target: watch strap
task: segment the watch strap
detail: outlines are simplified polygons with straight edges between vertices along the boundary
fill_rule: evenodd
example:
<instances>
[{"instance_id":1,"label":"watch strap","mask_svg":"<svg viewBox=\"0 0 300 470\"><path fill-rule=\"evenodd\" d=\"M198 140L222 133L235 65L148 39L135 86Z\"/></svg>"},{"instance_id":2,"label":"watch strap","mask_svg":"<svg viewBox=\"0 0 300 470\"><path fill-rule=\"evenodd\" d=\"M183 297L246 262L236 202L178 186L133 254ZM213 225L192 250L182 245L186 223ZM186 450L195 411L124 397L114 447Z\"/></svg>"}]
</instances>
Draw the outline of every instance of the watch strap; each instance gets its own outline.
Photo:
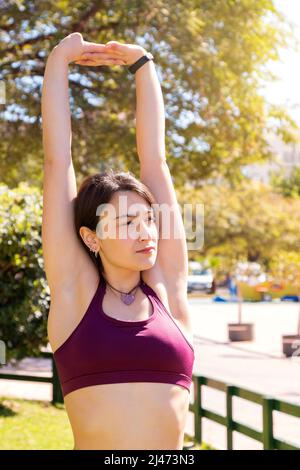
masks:
<instances>
[{"instance_id":1,"label":"watch strap","mask_svg":"<svg viewBox=\"0 0 300 470\"><path fill-rule=\"evenodd\" d=\"M129 66L128 69L130 73L135 74L136 71L143 65L150 60L152 60L154 59L153 55L149 52L148 52L141 57L134 63Z\"/></svg>"}]
</instances>

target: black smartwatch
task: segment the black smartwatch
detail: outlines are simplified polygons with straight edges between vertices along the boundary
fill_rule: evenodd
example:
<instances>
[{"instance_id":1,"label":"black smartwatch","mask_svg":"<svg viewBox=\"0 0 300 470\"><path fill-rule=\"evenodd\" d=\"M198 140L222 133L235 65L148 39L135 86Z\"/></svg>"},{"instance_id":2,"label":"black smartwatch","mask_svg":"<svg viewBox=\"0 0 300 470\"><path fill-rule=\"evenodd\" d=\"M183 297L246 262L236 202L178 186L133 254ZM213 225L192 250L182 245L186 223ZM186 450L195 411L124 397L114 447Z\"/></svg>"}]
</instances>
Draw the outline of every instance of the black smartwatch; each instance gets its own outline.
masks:
<instances>
[{"instance_id":1,"label":"black smartwatch","mask_svg":"<svg viewBox=\"0 0 300 470\"><path fill-rule=\"evenodd\" d=\"M153 55L149 52L146 52L143 56L138 59L135 63L131 64L128 68L129 72L133 74L144 64L150 60L154 60L154 59Z\"/></svg>"}]
</instances>

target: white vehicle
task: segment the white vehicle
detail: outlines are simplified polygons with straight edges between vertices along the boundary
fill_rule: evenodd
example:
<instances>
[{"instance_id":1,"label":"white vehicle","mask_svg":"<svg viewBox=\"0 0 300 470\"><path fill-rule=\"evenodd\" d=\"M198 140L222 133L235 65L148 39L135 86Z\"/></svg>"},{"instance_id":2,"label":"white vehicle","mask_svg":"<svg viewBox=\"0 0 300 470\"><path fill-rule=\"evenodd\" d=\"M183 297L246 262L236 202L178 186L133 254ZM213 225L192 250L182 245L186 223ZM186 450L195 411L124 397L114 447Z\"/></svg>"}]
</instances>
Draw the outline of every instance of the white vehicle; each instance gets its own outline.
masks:
<instances>
[{"instance_id":1,"label":"white vehicle","mask_svg":"<svg viewBox=\"0 0 300 470\"><path fill-rule=\"evenodd\" d=\"M198 269L192 269L190 275L188 275L188 290L187 288L188 293L195 291L204 291L208 293L212 293L213 291L213 274L211 269L210 268L206 268L200 269L202 268Z\"/></svg>"}]
</instances>

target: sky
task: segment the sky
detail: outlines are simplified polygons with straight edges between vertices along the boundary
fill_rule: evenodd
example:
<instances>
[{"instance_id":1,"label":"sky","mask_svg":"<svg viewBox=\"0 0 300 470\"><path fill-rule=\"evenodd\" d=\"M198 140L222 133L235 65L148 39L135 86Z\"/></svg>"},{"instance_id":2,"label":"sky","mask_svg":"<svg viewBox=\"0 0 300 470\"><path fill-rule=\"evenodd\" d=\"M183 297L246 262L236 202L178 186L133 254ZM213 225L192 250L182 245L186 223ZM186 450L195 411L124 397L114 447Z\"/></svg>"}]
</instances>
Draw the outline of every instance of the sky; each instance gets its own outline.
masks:
<instances>
[{"instance_id":1,"label":"sky","mask_svg":"<svg viewBox=\"0 0 300 470\"><path fill-rule=\"evenodd\" d=\"M295 51L291 48L285 49L280 49L280 56L281 60L277 62L270 61L267 68L278 77L277 81L265 83L260 92L267 98L269 102L276 104L284 104L288 109L289 113L300 127L300 45L299 51ZM300 42L300 0L275 0L274 3L278 10L282 12L286 17L288 21L293 23L295 29L294 33Z\"/></svg>"}]
</instances>

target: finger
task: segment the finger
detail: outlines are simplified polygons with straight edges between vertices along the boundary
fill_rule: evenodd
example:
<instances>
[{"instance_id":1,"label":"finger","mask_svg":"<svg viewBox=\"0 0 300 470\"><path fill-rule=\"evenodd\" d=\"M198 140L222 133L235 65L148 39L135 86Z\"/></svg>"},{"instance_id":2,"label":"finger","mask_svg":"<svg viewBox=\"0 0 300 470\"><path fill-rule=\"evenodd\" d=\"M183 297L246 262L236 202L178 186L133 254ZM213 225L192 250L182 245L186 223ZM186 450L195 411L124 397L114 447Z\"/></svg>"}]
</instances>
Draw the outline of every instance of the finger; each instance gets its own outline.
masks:
<instances>
[{"instance_id":1,"label":"finger","mask_svg":"<svg viewBox=\"0 0 300 470\"><path fill-rule=\"evenodd\" d=\"M123 54L127 51L126 50L123 46L121 47L117 46L113 46L107 45L109 46L105 46L105 52L108 52L110 54L114 54L125 55Z\"/></svg>"},{"instance_id":2,"label":"finger","mask_svg":"<svg viewBox=\"0 0 300 470\"><path fill-rule=\"evenodd\" d=\"M96 52L86 52L81 55L81 58L91 58L104 59L117 58L121 58L119 54L112 53Z\"/></svg>"},{"instance_id":3,"label":"finger","mask_svg":"<svg viewBox=\"0 0 300 470\"><path fill-rule=\"evenodd\" d=\"M100 52L105 50L105 45L103 44L99 44L91 42L84 41L83 44L83 48L85 52Z\"/></svg>"},{"instance_id":4,"label":"finger","mask_svg":"<svg viewBox=\"0 0 300 470\"><path fill-rule=\"evenodd\" d=\"M104 59L106 60L102 60L101 59L100 64L107 65L114 64L125 65L125 62L121 60L117 59Z\"/></svg>"},{"instance_id":5,"label":"finger","mask_svg":"<svg viewBox=\"0 0 300 470\"><path fill-rule=\"evenodd\" d=\"M84 41L84 48L83 46L84 51L83 53L103 53L107 52L105 45L106 44L100 44L88 42ZM121 49L117 48L118 49L114 48L108 52L112 53L110 54L121 55L122 53Z\"/></svg>"},{"instance_id":6,"label":"finger","mask_svg":"<svg viewBox=\"0 0 300 470\"><path fill-rule=\"evenodd\" d=\"M111 57L111 54L93 53L86 53L82 55L83 60L84 59L88 59L98 61L103 61L110 60L121 61L123 65L126 65L126 61L119 57Z\"/></svg>"},{"instance_id":7,"label":"finger","mask_svg":"<svg viewBox=\"0 0 300 470\"><path fill-rule=\"evenodd\" d=\"M79 60L81 61L76 61L73 63L80 65L91 65L93 63L94 65L94 62L87 60Z\"/></svg>"},{"instance_id":8,"label":"finger","mask_svg":"<svg viewBox=\"0 0 300 470\"><path fill-rule=\"evenodd\" d=\"M126 62L123 60L119 58L114 58L108 57L110 58L100 58L96 59L96 58L93 60L103 63L119 63L123 65L126 65Z\"/></svg>"},{"instance_id":9,"label":"finger","mask_svg":"<svg viewBox=\"0 0 300 470\"><path fill-rule=\"evenodd\" d=\"M82 53L81 57L84 58L92 58L96 57L101 59L112 58L123 58L123 54L119 53L121 52L106 51L104 52L86 52Z\"/></svg>"},{"instance_id":10,"label":"finger","mask_svg":"<svg viewBox=\"0 0 300 470\"><path fill-rule=\"evenodd\" d=\"M75 63L90 64L96 64L98 65L104 62L103 60L99 60L98 58L98 61L95 57L94 59L90 58L82 58L75 61Z\"/></svg>"},{"instance_id":11,"label":"finger","mask_svg":"<svg viewBox=\"0 0 300 470\"><path fill-rule=\"evenodd\" d=\"M106 65L126 65L126 63L124 61L116 59L96 60L87 59L85 60L75 61L74 63L81 65L99 65L97 66Z\"/></svg>"}]
</instances>

